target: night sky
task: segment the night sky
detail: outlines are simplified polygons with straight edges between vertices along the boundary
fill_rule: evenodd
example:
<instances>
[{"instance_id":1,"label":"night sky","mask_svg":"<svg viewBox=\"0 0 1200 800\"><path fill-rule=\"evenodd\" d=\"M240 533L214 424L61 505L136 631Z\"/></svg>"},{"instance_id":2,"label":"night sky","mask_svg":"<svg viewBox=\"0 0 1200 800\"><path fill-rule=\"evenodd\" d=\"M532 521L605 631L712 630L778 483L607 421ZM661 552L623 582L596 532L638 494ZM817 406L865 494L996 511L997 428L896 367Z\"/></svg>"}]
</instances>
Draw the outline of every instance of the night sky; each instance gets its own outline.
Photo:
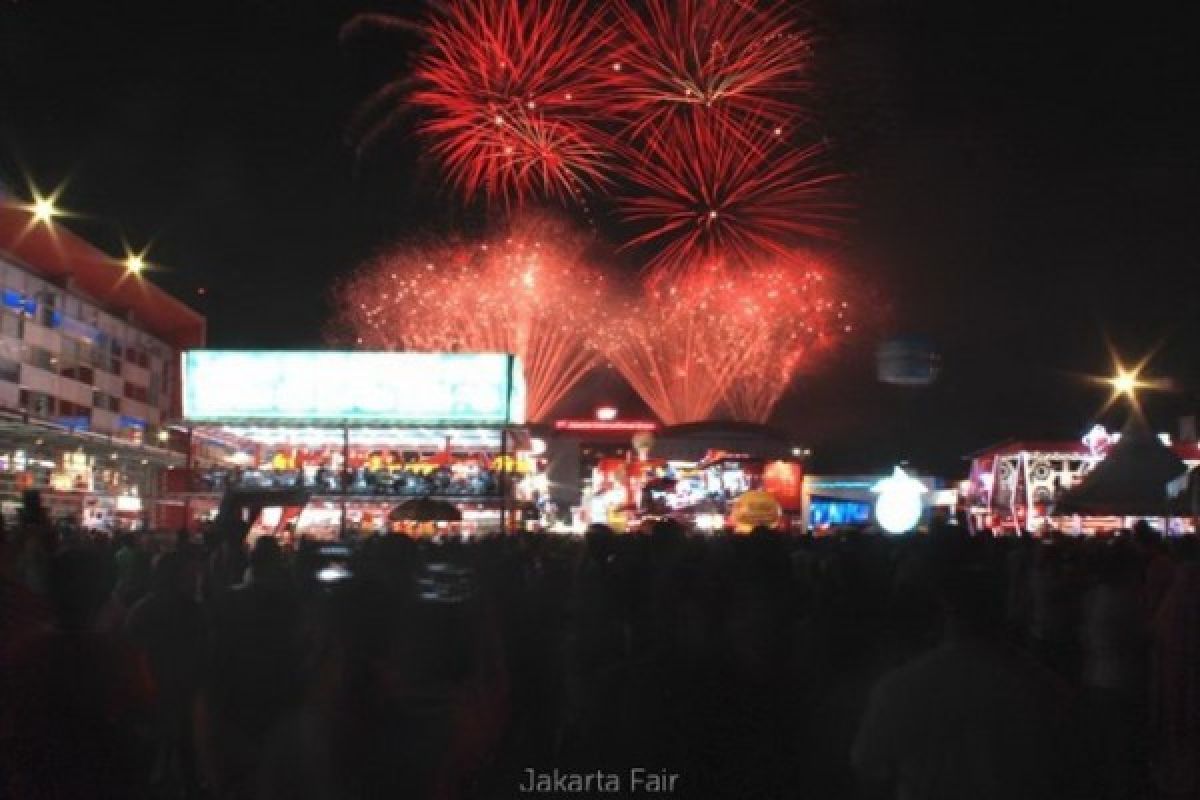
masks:
<instances>
[{"instance_id":1,"label":"night sky","mask_svg":"<svg viewBox=\"0 0 1200 800\"><path fill-rule=\"evenodd\" d=\"M1174 431L1178 415L1196 412L1200 393L1200 103L1192 31L1180 4L1150 3L1099 11L1100 4L982 0L818 0L806 6L820 37L816 112L853 187L854 212L840 256L857 283L861 313L872 323L823 370L800 380L775 421L813 443L817 469L876 470L902 458L952 475L965 469L960 456L1004 438L1076 438L1090 425L1107 394L1079 376L1110 372L1107 340L1130 362L1158 348L1147 373L1172 379L1177 388L1145 399L1154 427ZM330 281L388 242L423 229L469 223L404 130L362 159L345 142L354 106L388 75L403 69L411 42L395 39L340 46L338 28L358 10L384 9L418 15L421 4L264 0L204 3L0 1L0 173L20 189L26 173L43 189L67 181L60 204L85 215L69 224L111 252L149 243L154 280L207 313L214 347L292 347L320 345ZM892 335L926 335L941 353L944 371L932 387L906 390L877 382L873 350ZM584 412L602 398L634 405L617 379L599 376L571 410ZM1124 413L1112 410L1102 420L1119 426Z\"/></svg>"}]
</instances>

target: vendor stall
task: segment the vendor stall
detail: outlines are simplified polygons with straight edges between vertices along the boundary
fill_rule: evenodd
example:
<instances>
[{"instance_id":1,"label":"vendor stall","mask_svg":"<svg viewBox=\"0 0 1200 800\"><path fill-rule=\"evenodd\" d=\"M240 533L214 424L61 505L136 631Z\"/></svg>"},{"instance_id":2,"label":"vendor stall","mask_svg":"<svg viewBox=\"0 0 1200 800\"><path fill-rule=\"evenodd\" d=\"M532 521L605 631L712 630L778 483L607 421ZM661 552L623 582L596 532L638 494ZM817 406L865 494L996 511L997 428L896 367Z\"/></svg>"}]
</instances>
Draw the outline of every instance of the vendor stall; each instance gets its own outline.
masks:
<instances>
[{"instance_id":1,"label":"vendor stall","mask_svg":"<svg viewBox=\"0 0 1200 800\"><path fill-rule=\"evenodd\" d=\"M183 427L207 449L171 478L174 495L183 497L183 525L194 522L187 503L212 506L212 498L229 489L301 489L312 497L303 509L284 522L288 534L324 536L390 530L396 508L414 500L443 503L456 509L457 519L431 520L435 527L469 531L500 530L522 491L536 483L524 479L532 468L524 422L524 392L520 360L507 354L342 352L190 351L184 355Z\"/></svg>"}]
</instances>

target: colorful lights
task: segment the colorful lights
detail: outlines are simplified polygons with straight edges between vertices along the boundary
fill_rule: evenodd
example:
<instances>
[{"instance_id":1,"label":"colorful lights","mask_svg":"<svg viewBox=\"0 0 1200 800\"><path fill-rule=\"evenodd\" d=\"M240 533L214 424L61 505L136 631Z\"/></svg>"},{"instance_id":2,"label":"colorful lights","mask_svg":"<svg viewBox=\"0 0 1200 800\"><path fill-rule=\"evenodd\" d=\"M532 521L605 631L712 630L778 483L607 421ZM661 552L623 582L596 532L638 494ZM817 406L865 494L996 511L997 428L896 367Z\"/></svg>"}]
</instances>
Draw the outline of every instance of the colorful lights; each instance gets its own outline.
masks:
<instances>
[{"instance_id":1,"label":"colorful lights","mask_svg":"<svg viewBox=\"0 0 1200 800\"><path fill-rule=\"evenodd\" d=\"M658 429L657 423L649 420L591 420L561 419L555 421L555 429L560 431L616 433L633 432L652 432Z\"/></svg>"}]
</instances>

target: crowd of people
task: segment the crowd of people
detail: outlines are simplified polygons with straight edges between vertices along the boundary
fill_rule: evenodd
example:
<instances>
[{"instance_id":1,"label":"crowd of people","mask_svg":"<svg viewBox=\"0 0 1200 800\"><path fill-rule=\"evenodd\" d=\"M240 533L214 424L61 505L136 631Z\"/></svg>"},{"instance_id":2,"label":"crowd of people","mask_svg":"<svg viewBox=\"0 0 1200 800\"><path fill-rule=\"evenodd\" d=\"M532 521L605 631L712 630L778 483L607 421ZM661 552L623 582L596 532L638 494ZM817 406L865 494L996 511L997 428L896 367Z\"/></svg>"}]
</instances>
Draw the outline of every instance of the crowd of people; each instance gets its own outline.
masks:
<instances>
[{"instance_id":1,"label":"crowd of people","mask_svg":"<svg viewBox=\"0 0 1200 800\"><path fill-rule=\"evenodd\" d=\"M346 545L344 560L330 569L329 548L302 541L291 551L264 537L249 551L232 541L65 535L28 516L0 547L0 797L409 798L512 798L533 771L626 773L634 767L676 774L675 797L1127 798L1200 796L1200 551L1194 538L1163 539L1146 528L1092 539L971 536L949 523L917 536L891 537L855 530L819 538L774 534L696 536L665 520L645 534L619 536L598 525L582 536L527 534L446 541L377 535Z\"/></svg>"}]
</instances>

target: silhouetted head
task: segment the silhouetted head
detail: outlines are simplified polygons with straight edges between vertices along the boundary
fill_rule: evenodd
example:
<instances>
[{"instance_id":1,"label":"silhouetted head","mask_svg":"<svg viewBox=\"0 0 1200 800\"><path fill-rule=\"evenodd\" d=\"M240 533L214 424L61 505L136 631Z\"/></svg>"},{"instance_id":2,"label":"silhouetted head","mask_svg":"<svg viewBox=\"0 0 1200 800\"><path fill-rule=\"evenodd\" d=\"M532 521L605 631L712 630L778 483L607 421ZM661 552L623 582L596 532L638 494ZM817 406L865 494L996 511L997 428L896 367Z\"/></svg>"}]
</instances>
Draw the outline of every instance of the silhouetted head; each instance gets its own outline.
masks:
<instances>
[{"instance_id":1,"label":"silhouetted head","mask_svg":"<svg viewBox=\"0 0 1200 800\"><path fill-rule=\"evenodd\" d=\"M679 522L670 518L663 518L655 521L650 529L651 541L658 545L673 546L683 541L684 537L683 529Z\"/></svg>"},{"instance_id":2,"label":"silhouetted head","mask_svg":"<svg viewBox=\"0 0 1200 800\"><path fill-rule=\"evenodd\" d=\"M945 617L947 633L951 637L964 635L991 636L1001 631L1005 617L1005 589L1004 582L996 571L977 561L967 561L961 563L944 565L941 572L939 594Z\"/></svg>"},{"instance_id":3,"label":"silhouetted head","mask_svg":"<svg viewBox=\"0 0 1200 800\"><path fill-rule=\"evenodd\" d=\"M181 556L176 552L164 552L156 557L153 566L151 581L151 590L157 594L167 594L177 591L182 581L183 563Z\"/></svg>"},{"instance_id":4,"label":"silhouetted head","mask_svg":"<svg viewBox=\"0 0 1200 800\"><path fill-rule=\"evenodd\" d=\"M249 560L254 582L259 582L280 577L284 570L284 561L282 552L278 543L272 536L262 536L255 541Z\"/></svg>"},{"instance_id":5,"label":"silhouetted head","mask_svg":"<svg viewBox=\"0 0 1200 800\"><path fill-rule=\"evenodd\" d=\"M597 523L589 525L585 534L585 539L588 555L595 560L603 560L613 553L614 547L614 533L609 526Z\"/></svg>"},{"instance_id":6,"label":"silhouetted head","mask_svg":"<svg viewBox=\"0 0 1200 800\"><path fill-rule=\"evenodd\" d=\"M60 629L67 631L84 631L92 626L111 589L111 576L107 567L107 560L101 553L88 549L68 549L54 556L50 563L47 582L49 597Z\"/></svg>"}]
</instances>

